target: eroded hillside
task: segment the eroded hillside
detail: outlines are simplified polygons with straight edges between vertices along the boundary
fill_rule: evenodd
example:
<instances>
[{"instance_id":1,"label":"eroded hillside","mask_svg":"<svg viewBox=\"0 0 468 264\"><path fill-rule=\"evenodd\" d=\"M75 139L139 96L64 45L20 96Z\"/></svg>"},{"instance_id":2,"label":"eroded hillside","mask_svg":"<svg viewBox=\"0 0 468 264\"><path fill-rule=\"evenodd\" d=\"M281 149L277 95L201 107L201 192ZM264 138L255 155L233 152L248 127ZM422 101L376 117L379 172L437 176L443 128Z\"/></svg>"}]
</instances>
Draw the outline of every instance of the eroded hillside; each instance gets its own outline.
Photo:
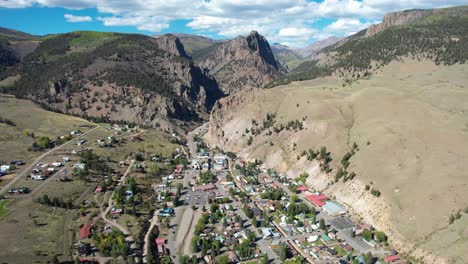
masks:
<instances>
[{"instance_id":1,"label":"eroded hillside","mask_svg":"<svg viewBox=\"0 0 468 264\"><path fill-rule=\"evenodd\" d=\"M348 205L366 221L389 234L393 245L398 249L424 259L427 263L467 263L468 255L464 249L468 247L467 215L449 226L449 216L467 206L468 196L467 192L468 122L468 69L466 65L438 66L428 60L418 61L405 59L400 62L392 62L379 73L369 78L348 84L339 79L329 78L294 83L267 90L261 89L246 91L223 99L216 104L212 112L209 132L207 138L211 145L235 152L247 159L262 159L265 165L295 177L306 170L310 175L309 186L321 190ZM331 154L332 160L328 174L320 170L317 160L309 161L302 151L317 150L324 145ZM350 164L346 171L357 174L353 179L334 181L343 156L351 149L354 142L358 145L358 151L349 159ZM371 189L380 191L380 197L371 194Z\"/></svg>"}]
</instances>

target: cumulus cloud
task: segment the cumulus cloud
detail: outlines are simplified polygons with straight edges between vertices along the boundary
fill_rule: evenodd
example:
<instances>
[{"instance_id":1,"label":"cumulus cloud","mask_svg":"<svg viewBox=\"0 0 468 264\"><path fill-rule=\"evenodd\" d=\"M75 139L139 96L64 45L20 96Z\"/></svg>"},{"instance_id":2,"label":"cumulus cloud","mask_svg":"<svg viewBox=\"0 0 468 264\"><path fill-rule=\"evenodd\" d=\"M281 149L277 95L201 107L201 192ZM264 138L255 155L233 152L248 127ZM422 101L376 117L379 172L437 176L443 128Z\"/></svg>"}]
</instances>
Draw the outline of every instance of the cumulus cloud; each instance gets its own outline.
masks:
<instances>
[{"instance_id":1,"label":"cumulus cloud","mask_svg":"<svg viewBox=\"0 0 468 264\"><path fill-rule=\"evenodd\" d=\"M347 36L355 33L370 26L371 25L377 23L377 21L373 22L362 22L358 19L350 18L343 18L337 20L324 28L323 32L333 33L337 35L343 36Z\"/></svg>"},{"instance_id":2,"label":"cumulus cloud","mask_svg":"<svg viewBox=\"0 0 468 264\"><path fill-rule=\"evenodd\" d=\"M65 14L64 17L65 18L67 22L75 23L76 22L91 22L93 19L89 16L77 16L70 14Z\"/></svg>"},{"instance_id":3,"label":"cumulus cloud","mask_svg":"<svg viewBox=\"0 0 468 264\"><path fill-rule=\"evenodd\" d=\"M0 7L13 8L21 8L33 6L58 7L73 9L96 8L102 15L97 19L107 26L133 26L139 29L156 33L170 27L171 21L182 19L189 20L187 26L200 33L213 33L227 37L232 37L242 34L246 34L251 30L257 30L273 42L301 43L333 35L345 35L357 31L382 18L385 13L393 11L416 8L435 8L467 4L465 0L323 0L319 2L304 0L170 0L163 1L159 0L43 0L0 0ZM324 28L316 28L309 26L319 19L329 19L333 22Z\"/></svg>"},{"instance_id":4,"label":"cumulus cloud","mask_svg":"<svg viewBox=\"0 0 468 264\"><path fill-rule=\"evenodd\" d=\"M311 28L302 28L290 27L286 27L288 28L283 28L279 30L278 35L280 37L301 37L305 35L310 35L317 31Z\"/></svg>"}]
</instances>

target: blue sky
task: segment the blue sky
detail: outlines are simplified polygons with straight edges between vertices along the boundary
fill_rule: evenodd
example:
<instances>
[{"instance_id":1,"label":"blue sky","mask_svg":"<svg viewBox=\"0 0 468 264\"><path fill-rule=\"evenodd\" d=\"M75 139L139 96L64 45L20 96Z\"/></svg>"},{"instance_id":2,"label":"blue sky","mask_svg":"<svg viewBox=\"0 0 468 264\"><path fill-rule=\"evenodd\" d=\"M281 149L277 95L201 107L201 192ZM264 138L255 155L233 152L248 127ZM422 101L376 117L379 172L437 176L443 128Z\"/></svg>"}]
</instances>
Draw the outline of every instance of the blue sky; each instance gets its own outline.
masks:
<instances>
[{"instance_id":1,"label":"blue sky","mask_svg":"<svg viewBox=\"0 0 468 264\"><path fill-rule=\"evenodd\" d=\"M85 30L123 32L149 34L176 33L199 34L214 38L230 38L256 30L267 37L271 43L277 42L294 47L300 47L330 36L346 36L367 27L371 24L380 22L386 12L415 8L434 8L466 4L467 0L414 0L410 1L396 0L322 0L318 1L302 0L141 0L0 0L0 26L19 30L38 35L67 32L75 30Z\"/></svg>"}]
</instances>

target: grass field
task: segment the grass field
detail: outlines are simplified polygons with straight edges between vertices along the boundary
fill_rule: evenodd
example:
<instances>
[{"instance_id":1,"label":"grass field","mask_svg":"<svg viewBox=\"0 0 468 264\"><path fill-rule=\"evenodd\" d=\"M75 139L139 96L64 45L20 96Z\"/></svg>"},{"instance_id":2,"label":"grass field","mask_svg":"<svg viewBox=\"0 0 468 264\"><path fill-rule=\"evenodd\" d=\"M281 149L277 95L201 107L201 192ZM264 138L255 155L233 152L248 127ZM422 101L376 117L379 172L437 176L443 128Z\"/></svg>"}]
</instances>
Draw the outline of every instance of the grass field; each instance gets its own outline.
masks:
<instances>
[{"instance_id":1,"label":"grass field","mask_svg":"<svg viewBox=\"0 0 468 264\"><path fill-rule=\"evenodd\" d=\"M1 200L0 203L0 219L10 211L6 208L6 207L9 202L8 200Z\"/></svg>"},{"instance_id":2,"label":"grass field","mask_svg":"<svg viewBox=\"0 0 468 264\"><path fill-rule=\"evenodd\" d=\"M7 161L16 159L20 159L26 162L33 157L40 155L38 152L31 152L26 149L35 141L30 137L23 133L26 131L33 133L37 136L49 136L52 140L59 136L67 135L73 130L79 129L84 132L95 126L94 124L83 119L47 111L42 109L31 101L13 98L0 97L0 117L8 119L14 122L17 126L11 126L6 124L0 123L0 160Z\"/></svg>"}]
</instances>

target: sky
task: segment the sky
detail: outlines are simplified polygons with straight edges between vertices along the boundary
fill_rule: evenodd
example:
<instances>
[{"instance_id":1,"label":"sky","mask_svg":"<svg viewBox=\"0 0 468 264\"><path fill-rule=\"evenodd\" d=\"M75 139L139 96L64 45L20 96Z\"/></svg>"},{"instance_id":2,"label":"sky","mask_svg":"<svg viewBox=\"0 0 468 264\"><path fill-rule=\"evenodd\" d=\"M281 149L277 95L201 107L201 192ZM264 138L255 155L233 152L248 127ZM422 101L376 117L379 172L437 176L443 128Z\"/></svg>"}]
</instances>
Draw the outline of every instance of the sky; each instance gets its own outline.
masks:
<instances>
[{"instance_id":1,"label":"sky","mask_svg":"<svg viewBox=\"0 0 468 264\"><path fill-rule=\"evenodd\" d=\"M218 39L232 38L241 35L246 35L252 30L256 30L267 38L270 43L277 42L295 48L303 47L315 41L332 36L348 36L382 20L383 16L389 12L417 8L425 9L464 5L468 5L468 0L0 0L0 26L14 29L37 35L42 35L80 30L106 31L148 34L179 33L196 34Z\"/></svg>"}]
</instances>

